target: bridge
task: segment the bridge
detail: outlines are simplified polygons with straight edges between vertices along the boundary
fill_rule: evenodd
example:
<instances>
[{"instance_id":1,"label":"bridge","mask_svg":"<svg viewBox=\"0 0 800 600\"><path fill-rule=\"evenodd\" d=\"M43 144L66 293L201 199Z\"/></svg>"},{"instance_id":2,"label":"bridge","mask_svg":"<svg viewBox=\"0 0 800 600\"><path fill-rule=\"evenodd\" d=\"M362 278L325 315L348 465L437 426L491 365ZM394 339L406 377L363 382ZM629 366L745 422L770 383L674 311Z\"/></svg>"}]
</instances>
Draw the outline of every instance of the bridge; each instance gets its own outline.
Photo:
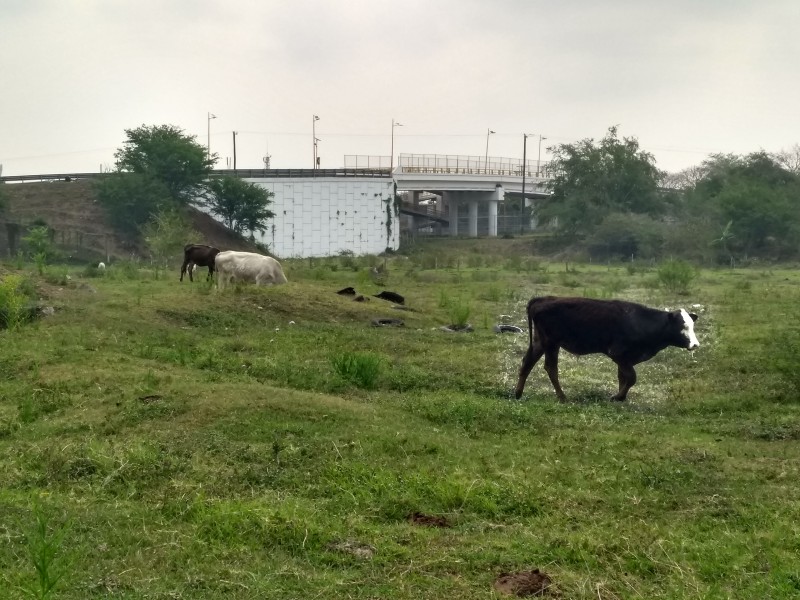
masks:
<instances>
[{"instance_id":1,"label":"bridge","mask_svg":"<svg viewBox=\"0 0 800 600\"><path fill-rule=\"evenodd\" d=\"M523 161L519 159L473 156L422 154L399 154L397 167L391 170L389 157L345 156L345 167L330 169L220 169L211 171L211 176L235 176L247 179L301 179L308 180L332 178L375 179L393 178L398 192L403 192L407 199L400 211L409 218L412 231L434 224L436 228L446 227L450 235L466 234L474 237L480 233L490 236L497 236L499 231L530 229L532 224L522 222L522 207L529 207L535 200L549 197L546 185L553 176L550 163L536 160ZM0 177L0 183L13 182L93 179L108 176L109 173L80 172L39 175L17 175ZM511 217L506 207L513 198L516 209ZM498 217L498 207L502 207L503 215ZM504 224L498 229L498 221Z\"/></svg>"},{"instance_id":2,"label":"bridge","mask_svg":"<svg viewBox=\"0 0 800 600\"><path fill-rule=\"evenodd\" d=\"M550 163L504 158L451 155L400 154L398 165L392 173L399 192L406 192L407 199L400 212L410 217L412 230L428 225L432 222L447 226L450 235L460 235L459 222L464 220L459 211L466 206L467 212L464 233L474 237L482 230L489 236L498 236L498 206L506 206L506 195L520 198L525 207L529 207L534 200L549 197L546 185L552 178ZM514 231L523 226L517 213ZM479 222L484 220L487 226L479 228ZM423 199L425 193L428 200Z\"/></svg>"}]
</instances>

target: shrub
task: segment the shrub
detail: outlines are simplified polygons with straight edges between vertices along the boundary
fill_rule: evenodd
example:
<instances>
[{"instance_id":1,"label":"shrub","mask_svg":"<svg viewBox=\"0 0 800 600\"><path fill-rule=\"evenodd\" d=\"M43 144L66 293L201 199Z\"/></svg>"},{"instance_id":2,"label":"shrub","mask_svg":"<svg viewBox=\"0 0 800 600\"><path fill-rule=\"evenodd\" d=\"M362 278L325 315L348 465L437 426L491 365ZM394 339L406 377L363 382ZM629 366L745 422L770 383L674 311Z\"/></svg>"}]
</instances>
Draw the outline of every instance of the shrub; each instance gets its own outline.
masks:
<instances>
[{"instance_id":1,"label":"shrub","mask_svg":"<svg viewBox=\"0 0 800 600\"><path fill-rule=\"evenodd\" d=\"M7 275L0 283L0 329L5 328L12 330L17 328L29 317L28 302L28 298L24 292L23 277L19 275Z\"/></svg>"},{"instance_id":2,"label":"shrub","mask_svg":"<svg viewBox=\"0 0 800 600\"><path fill-rule=\"evenodd\" d=\"M377 378L379 374L382 361L380 356L366 352L345 352L331 357L331 363L336 373L345 380L361 388L368 389L374 388Z\"/></svg>"},{"instance_id":3,"label":"shrub","mask_svg":"<svg viewBox=\"0 0 800 600\"><path fill-rule=\"evenodd\" d=\"M669 260L664 263L658 268L657 277L660 285L668 291L679 294L687 294L691 283L697 275L693 267L687 262L680 260Z\"/></svg>"}]
</instances>

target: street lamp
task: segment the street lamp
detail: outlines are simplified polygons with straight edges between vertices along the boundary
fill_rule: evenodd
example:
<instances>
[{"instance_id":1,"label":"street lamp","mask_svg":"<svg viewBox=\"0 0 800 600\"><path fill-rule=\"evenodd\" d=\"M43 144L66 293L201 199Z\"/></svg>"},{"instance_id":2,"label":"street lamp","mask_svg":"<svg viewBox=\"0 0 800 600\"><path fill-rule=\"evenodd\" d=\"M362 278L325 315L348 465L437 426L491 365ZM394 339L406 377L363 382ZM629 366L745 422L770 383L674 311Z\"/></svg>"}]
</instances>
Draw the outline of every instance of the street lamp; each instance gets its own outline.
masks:
<instances>
[{"instance_id":1,"label":"street lamp","mask_svg":"<svg viewBox=\"0 0 800 600\"><path fill-rule=\"evenodd\" d=\"M543 135L539 134L539 146L537 162L537 177L541 176L540 175L540 168L541 150L541 146L542 140L547 140L547 138L542 136Z\"/></svg>"},{"instance_id":2,"label":"street lamp","mask_svg":"<svg viewBox=\"0 0 800 600\"><path fill-rule=\"evenodd\" d=\"M394 128L399 126L403 126L403 123L396 122L392 119L391 151L390 162L390 175L394 167L393 158L394 132Z\"/></svg>"},{"instance_id":3,"label":"street lamp","mask_svg":"<svg viewBox=\"0 0 800 600\"><path fill-rule=\"evenodd\" d=\"M522 176L522 195L520 207L520 235L523 235L524 227L523 223L524 219L525 195L526 175L527 169L526 158L527 140L528 134L523 134L524 141L523 142L523 153Z\"/></svg>"},{"instance_id":4,"label":"street lamp","mask_svg":"<svg viewBox=\"0 0 800 600\"><path fill-rule=\"evenodd\" d=\"M488 157L489 137L490 135L496 133L496 132L487 128L486 150L485 159L485 163L484 167L486 172L488 172Z\"/></svg>"},{"instance_id":5,"label":"street lamp","mask_svg":"<svg viewBox=\"0 0 800 600\"><path fill-rule=\"evenodd\" d=\"M207 160L211 159L210 158L210 119L217 119L216 115L209 112L207 114Z\"/></svg>"},{"instance_id":6,"label":"street lamp","mask_svg":"<svg viewBox=\"0 0 800 600\"><path fill-rule=\"evenodd\" d=\"M313 169L316 169L317 161L317 142L320 141L316 138L315 129L315 124L319 119L318 115L313 115L312 124L312 129L313 151Z\"/></svg>"}]
</instances>

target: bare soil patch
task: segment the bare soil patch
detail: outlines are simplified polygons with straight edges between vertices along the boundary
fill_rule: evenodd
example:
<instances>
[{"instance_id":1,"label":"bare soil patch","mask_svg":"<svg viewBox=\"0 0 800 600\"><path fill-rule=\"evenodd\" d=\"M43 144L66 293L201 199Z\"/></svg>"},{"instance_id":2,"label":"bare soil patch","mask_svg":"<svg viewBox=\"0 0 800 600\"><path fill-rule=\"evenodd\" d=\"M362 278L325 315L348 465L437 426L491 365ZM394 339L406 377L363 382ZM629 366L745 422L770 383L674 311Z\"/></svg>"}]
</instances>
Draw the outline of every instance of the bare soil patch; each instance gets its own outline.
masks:
<instances>
[{"instance_id":1,"label":"bare soil patch","mask_svg":"<svg viewBox=\"0 0 800 600\"><path fill-rule=\"evenodd\" d=\"M519 597L538 596L542 596L546 594L553 594L551 578L546 574L539 571L539 569L532 570L513 573L501 573L494 582L494 588L503 594L514 595Z\"/></svg>"},{"instance_id":2,"label":"bare soil patch","mask_svg":"<svg viewBox=\"0 0 800 600\"><path fill-rule=\"evenodd\" d=\"M408 521L414 525L430 527L447 528L451 527L451 525L445 517L425 514L420 512L414 512L408 516Z\"/></svg>"}]
</instances>

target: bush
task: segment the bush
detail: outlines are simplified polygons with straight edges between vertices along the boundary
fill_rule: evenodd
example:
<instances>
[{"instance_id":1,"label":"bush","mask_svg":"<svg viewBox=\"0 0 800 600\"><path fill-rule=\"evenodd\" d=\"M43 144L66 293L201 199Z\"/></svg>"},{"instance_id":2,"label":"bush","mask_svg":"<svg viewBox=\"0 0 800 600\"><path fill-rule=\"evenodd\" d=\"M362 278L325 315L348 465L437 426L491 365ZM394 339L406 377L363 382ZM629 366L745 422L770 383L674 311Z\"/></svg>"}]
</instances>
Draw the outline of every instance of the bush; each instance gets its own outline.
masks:
<instances>
[{"instance_id":1,"label":"bush","mask_svg":"<svg viewBox=\"0 0 800 600\"><path fill-rule=\"evenodd\" d=\"M31 317L28 308L29 299L25 292L24 280L22 276L18 275L8 275L0 281L0 329L6 328L12 330L18 327Z\"/></svg>"},{"instance_id":2,"label":"bush","mask_svg":"<svg viewBox=\"0 0 800 600\"><path fill-rule=\"evenodd\" d=\"M471 307L468 301L460 300L450 303L447 314L451 320L450 324L458 328L462 328L467 325L469 317L471 313Z\"/></svg>"},{"instance_id":3,"label":"bush","mask_svg":"<svg viewBox=\"0 0 800 600\"><path fill-rule=\"evenodd\" d=\"M669 260L664 263L658 268L657 275L658 281L663 288L670 292L680 294L687 294L691 283L697 276L695 269L687 262L680 260Z\"/></svg>"}]
</instances>

